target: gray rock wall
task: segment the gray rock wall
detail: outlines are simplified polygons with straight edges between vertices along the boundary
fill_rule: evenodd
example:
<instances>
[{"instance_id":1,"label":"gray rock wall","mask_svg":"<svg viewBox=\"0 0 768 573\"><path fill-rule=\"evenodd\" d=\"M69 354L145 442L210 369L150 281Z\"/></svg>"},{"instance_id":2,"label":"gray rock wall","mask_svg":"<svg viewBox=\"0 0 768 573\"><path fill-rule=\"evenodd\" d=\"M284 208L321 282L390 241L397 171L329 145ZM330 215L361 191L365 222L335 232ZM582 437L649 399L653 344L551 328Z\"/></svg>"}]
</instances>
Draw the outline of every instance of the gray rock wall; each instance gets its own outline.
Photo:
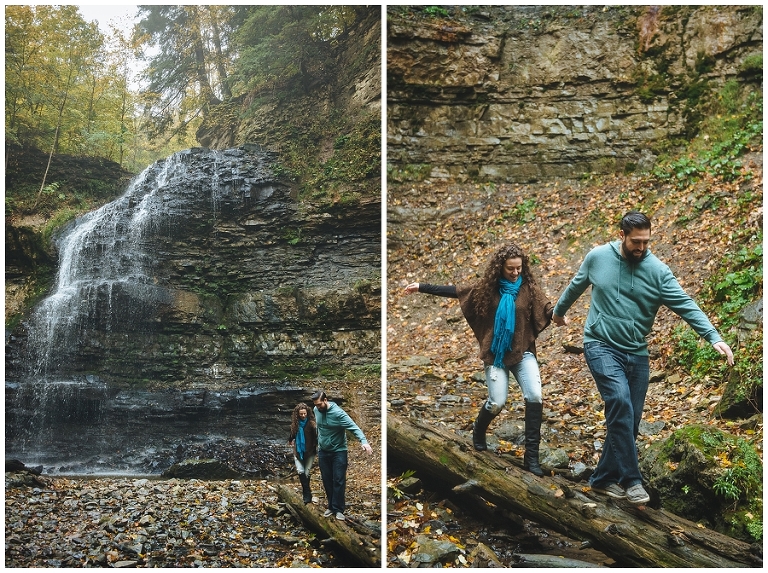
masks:
<instances>
[{"instance_id":1,"label":"gray rock wall","mask_svg":"<svg viewBox=\"0 0 768 573\"><path fill-rule=\"evenodd\" d=\"M689 86L702 81L713 89L730 79L740 79L740 66L747 57L762 53L762 6L650 7L497 6L480 8L460 7L452 11L452 18L429 18L399 7L389 9L387 33L388 113L387 120L388 170L393 181L422 177L521 182L652 167L658 145L691 130Z\"/></svg>"},{"instance_id":2,"label":"gray rock wall","mask_svg":"<svg viewBox=\"0 0 768 573\"><path fill-rule=\"evenodd\" d=\"M362 201L324 212L309 209L291 198L291 190L272 175L270 156L240 148L216 153L199 148L178 154L149 168L144 179L119 199L105 206L101 223L78 243L84 247L66 260L78 262L76 277L55 299L68 301L62 305L42 303L6 340L6 379L21 382L38 379L77 380L92 374L114 384L216 388L252 385L255 381L310 378L324 370L342 374L356 367L380 362L381 294L381 244L380 201ZM88 226L86 216L63 231L63 236ZM138 220L145 220L141 232L131 226Z\"/></svg>"}]
</instances>

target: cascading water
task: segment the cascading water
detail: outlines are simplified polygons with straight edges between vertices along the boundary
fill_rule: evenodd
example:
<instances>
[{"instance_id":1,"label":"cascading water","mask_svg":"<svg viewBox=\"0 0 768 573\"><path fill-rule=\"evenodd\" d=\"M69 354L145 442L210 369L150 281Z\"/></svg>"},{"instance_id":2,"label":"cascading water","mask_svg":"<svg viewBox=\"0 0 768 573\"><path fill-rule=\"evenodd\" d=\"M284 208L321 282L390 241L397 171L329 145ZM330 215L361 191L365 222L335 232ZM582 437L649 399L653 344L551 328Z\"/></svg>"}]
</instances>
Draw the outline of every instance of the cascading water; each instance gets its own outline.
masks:
<instances>
[{"instance_id":1,"label":"cascading water","mask_svg":"<svg viewBox=\"0 0 768 573\"><path fill-rule=\"evenodd\" d=\"M10 370L16 376L6 382L6 458L19 458L29 465L42 464L47 472L87 473L102 472L153 473L167 468L180 442L204 441L223 436L241 436L282 441L287 412L303 395L294 388L239 391L154 392L110 384L110 365L118 365L124 382L125 372L142 374L141 353L128 355L123 347L140 348L157 328L157 308L169 303L174 293L168 282L169 270L162 265L185 229L188 237L199 230L200 242L215 234L216 220L224 211L236 212L261 201L260 209L280 209L279 202L267 204L279 186L272 177L267 154L253 154L242 150L212 151L199 149L180 152L151 166L133 180L122 197L72 222L56 240L60 266L52 294L42 301L26 324L26 341L20 362L24 367ZM139 364L122 364L132 360Z\"/></svg>"},{"instance_id":2,"label":"cascading water","mask_svg":"<svg viewBox=\"0 0 768 573\"><path fill-rule=\"evenodd\" d=\"M162 194L173 174L181 167L183 155L177 154L147 169L131 183L122 197L79 219L57 241L60 265L54 292L36 309L30 322L28 347L32 377L46 381L57 373L57 367L72 356L81 342L87 340L89 331L96 328L110 330L118 324L138 334L139 317L151 314L156 302L164 297L163 289L154 283L152 252L143 244L154 232L158 232L167 213L163 209Z\"/></svg>"}]
</instances>

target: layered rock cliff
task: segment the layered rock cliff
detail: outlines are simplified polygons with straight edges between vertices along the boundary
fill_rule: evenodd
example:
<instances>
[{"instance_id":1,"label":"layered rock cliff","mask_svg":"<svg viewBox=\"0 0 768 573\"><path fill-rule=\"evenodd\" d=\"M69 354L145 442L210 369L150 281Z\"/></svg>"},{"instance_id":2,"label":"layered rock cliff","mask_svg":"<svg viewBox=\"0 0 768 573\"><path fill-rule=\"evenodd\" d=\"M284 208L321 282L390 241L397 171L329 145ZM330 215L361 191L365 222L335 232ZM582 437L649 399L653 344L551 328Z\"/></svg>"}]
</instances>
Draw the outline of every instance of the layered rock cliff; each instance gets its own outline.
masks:
<instances>
[{"instance_id":1,"label":"layered rock cliff","mask_svg":"<svg viewBox=\"0 0 768 573\"><path fill-rule=\"evenodd\" d=\"M30 378L81 379L90 374L117 384L169 384L177 386L229 387L276 379L310 376L322 372L342 372L354 366L379 362L380 350L380 209L376 201L362 201L337 213L307 211L290 198L291 189L272 175L273 155L242 148L221 152L193 149L157 163L140 176L123 197L69 225L57 240L60 269L55 290L13 334L6 348L6 379L15 380Z\"/></svg>"},{"instance_id":2,"label":"layered rock cliff","mask_svg":"<svg viewBox=\"0 0 768 573\"><path fill-rule=\"evenodd\" d=\"M67 379L93 375L114 384L223 387L318 375L340 376L361 365L375 373L380 359L381 234L380 163L370 167L379 152L378 128L381 108L381 18L376 6L336 43L332 69L320 70L305 90L273 89L236 98L213 109L197 134L200 144L219 153L197 148L184 154L184 172L174 173L173 190L166 189L154 210L154 228L137 243L137 252L146 262L138 275L152 277L133 282L110 278L98 258L107 243L130 240L130 220L116 219L124 236L98 241L81 258L92 257L98 267L91 274L100 282L80 303L91 310L71 308L76 340L71 351L57 339L48 340L50 356L41 367L30 337L35 331L56 330L36 324L29 305L48 287L60 288L61 278L53 285L56 265L62 263L62 240L71 229L64 229L54 245L39 225L25 221L6 221L6 328L6 378L21 381L43 375ZM344 117L344 128L366 122L376 125L375 153L363 148L369 170L334 179L335 171L315 185L335 190L316 200L313 185L286 171L286 148L293 147L322 172L335 153L355 153L348 135L328 129L318 139L305 133L316 118ZM139 208L143 195L128 194L108 208L130 215ZM149 168L148 180L156 180L167 160Z\"/></svg>"},{"instance_id":3,"label":"layered rock cliff","mask_svg":"<svg viewBox=\"0 0 768 573\"><path fill-rule=\"evenodd\" d=\"M523 182L651 167L658 153L677 137L688 135L697 128L696 106L704 91L714 91L728 80L748 81L752 61L759 57L762 69L762 6L497 6L493 7L456 7L442 11L393 7L388 10L387 46L388 168L393 181L425 177L470 180Z\"/></svg>"}]
</instances>

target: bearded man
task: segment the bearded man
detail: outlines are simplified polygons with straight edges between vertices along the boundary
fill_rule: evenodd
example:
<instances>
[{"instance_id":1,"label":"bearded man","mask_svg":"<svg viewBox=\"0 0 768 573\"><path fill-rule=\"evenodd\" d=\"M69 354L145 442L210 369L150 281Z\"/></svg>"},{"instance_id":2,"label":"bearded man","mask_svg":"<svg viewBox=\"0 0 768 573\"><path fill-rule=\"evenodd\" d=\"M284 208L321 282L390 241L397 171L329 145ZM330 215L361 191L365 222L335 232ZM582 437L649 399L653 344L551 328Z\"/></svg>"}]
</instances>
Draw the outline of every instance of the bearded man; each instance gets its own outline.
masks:
<instances>
[{"instance_id":1,"label":"bearded man","mask_svg":"<svg viewBox=\"0 0 768 573\"><path fill-rule=\"evenodd\" d=\"M584 329L584 352L587 364L605 403L606 437L598 464L590 480L592 490L636 504L647 503L650 498L643 486L643 479L639 469L636 441L649 382L649 361L646 337L651 331L658 309L664 305L682 318L720 354L726 356L729 366L734 364L732 351L690 296L684 292L669 267L650 252L651 222L648 216L633 210L622 217L618 240L595 248L586 255L579 270L560 297L553 311L553 322L561 326L567 324L565 313L588 287L592 286L590 306Z\"/></svg>"}]
</instances>

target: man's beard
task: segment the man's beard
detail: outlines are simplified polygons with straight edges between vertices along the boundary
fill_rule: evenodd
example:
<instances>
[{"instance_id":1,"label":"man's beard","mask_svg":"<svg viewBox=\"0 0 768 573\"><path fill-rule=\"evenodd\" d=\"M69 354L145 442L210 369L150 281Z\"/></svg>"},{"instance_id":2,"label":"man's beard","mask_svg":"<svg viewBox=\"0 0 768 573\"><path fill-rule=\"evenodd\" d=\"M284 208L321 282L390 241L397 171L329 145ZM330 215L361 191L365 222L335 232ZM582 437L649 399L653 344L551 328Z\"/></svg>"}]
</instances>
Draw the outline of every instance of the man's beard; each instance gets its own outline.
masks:
<instances>
[{"instance_id":1,"label":"man's beard","mask_svg":"<svg viewBox=\"0 0 768 573\"><path fill-rule=\"evenodd\" d=\"M637 255L627 249L625 245L622 242L622 249L625 257L628 262L632 264L637 264L642 261L647 251L643 250L640 254Z\"/></svg>"}]
</instances>

